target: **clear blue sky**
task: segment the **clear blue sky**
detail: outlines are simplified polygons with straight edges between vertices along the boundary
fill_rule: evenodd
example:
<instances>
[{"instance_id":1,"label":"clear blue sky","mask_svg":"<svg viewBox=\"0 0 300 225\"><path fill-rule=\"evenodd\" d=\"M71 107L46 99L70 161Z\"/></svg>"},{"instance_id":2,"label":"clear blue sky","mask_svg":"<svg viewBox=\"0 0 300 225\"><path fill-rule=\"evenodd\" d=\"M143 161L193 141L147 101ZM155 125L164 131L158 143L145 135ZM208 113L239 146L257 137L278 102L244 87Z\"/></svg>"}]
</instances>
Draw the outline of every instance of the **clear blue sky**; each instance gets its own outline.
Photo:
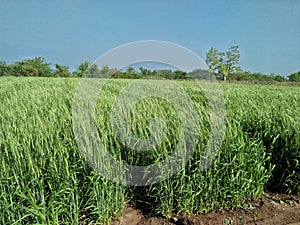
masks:
<instances>
[{"instance_id":1,"label":"clear blue sky","mask_svg":"<svg viewBox=\"0 0 300 225\"><path fill-rule=\"evenodd\" d=\"M99 56L112 48L129 42L143 40L161 40L173 42L184 46L195 52L204 60L207 51L211 46L223 51L232 45L239 45L241 56L240 64L244 70L249 70L255 72L272 73L286 75L300 70L300 0L228 0L187 1L172 0L130 1L70 0L0 0L0 60L9 61L17 61L38 56L44 57L46 61L69 66L72 71L84 60L93 61Z\"/></svg>"}]
</instances>

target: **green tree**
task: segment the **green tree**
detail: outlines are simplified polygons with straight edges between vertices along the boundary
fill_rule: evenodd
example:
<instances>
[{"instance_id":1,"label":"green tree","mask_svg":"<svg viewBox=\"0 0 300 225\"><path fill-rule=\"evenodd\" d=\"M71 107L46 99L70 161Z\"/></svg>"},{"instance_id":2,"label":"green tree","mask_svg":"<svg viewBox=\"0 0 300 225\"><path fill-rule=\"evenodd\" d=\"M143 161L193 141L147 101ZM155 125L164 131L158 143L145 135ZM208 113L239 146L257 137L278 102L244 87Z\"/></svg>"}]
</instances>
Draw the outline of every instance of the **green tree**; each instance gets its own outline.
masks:
<instances>
[{"instance_id":1,"label":"green tree","mask_svg":"<svg viewBox=\"0 0 300 225\"><path fill-rule=\"evenodd\" d=\"M198 69L196 69L194 70L190 72L189 71L189 76L194 78L201 79L210 79L211 77L211 72L210 74L208 70Z\"/></svg>"},{"instance_id":2,"label":"green tree","mask_svg":"<svg viewBox=\"0 0 300 225\"><path fill-rule=\"evenodd\" d=\"M69 77L70 75L69 70L68 72L68 68L67 66L63 66L59 64L55 64L56 69L57 69L54 73L55 76L58 77Z\"/></svg>"},{"instance_id":3,"label":"green tree","mask_svg":"<svg viewBox=\"0 0 300 225\"><path fill-rule=\"evenodd\" d=\"M89 68L89 63L90 62L86 61L82 63L81 63L78 68L76 72L76 76L81 77L87 73Z\"/></svg>"},{"instance_id":4,"label":"green tree","mask_svg":"<svg viewBox=\"0 0 300 225\"><path fill-rule=\"evenodd\" d=\"M149 70L145 68L141 67L139 68L141 76L143 77L147 77L152 75L150 70Z\"/></svg>"},{"instance_id":5,"label":"green tree","mask_svg":"<svg viewBox=\"0 0 300 225\"><path fill-rule=\"evenodd\" d=\"M179 70L175 70L177 71L173 71L174 80L175 79L187 79L187 74L188 76L187 72Z\"/></svg>"},{"instance_id":6,"label":"green tree","mask_svg":"<svg viewBox=\"0 0 300 225\"><path fill-rule=\"evenodd\" d=\"M110 77L119 72L116 68L109 68L109 67L108 65L104 65L100 70L101 77Z\"/></svg>"},{"instance_id":7,"label":"green tree","mask_svg":"<svg viewBox=\"0 0 300 225\"><path fill-rule=\"evenodd\" d=\"M88 76L91 77L95 77L99 76L100 72L99 68L97 64L93 64L89 66L88 71Z\"/></svg>"},{"instance_id":8,"label":"green tree","mask_svg":"<svg viewBox=\"0 0 300 225\"><path fill-rule=\"evenodd\" d=\"M286 81L285 77L280 75L275 75L274 74L273 79L278 82L282 82Z\"/></svg>"},{"instance_id":9,"label":"green tree","mask_svg":"<svg viewBox=\"0 0 300 225\"><path fill-rule=\"evenodd\" d=\"M168 69L161 69L163 70L159 70L158 72L163 75L164 78L169 79L175 79L176 74L173 73L172 70Z\"/></svg>"},{"instance_id":10,"label":"green tree","mask_svg":"<svg viewBox=\"0 0 300 225\"><path fill-rule=\"evenodd\" d=\"M6 62L2 61L0 61L0 76L7 76L11 74L11 67L6 64Z\"/></svg>"},{"instance_id":11,"label":"green tree","mask_svg":"<svg viewBox=\"0 0 300 225\"><path fill-rule=\"evenodd\" d=\"M47 77L52 76L52 71L50 67L51 64L49 63L45 63L43 58L39 57L37 57L33 59L27 59L20 62L17 62L11 65L11 73L16 76L32 76Z\"/></svg>"},{"instance_id":12,"label":"green tree","mask_svg":"<svg viewBox=\"0 0 300 225\"><path fill-rule=\"evenodd\" d=\"M300 82L300 71L296 72L298 73L292 73L292 74L288 76L289 80L289 81L294 82Z\"/></svg>"},{"instance_id":13,"label":"green tree","mask_svg":"<svg viewBox=\"0 0 300 225\"><path fill-rule=\"evenodd\" d=\"M206 64L208 65L209 69L209 71L216 75L218 75L219 71L220 63L221 65L220 58L220 54L218 50L213 48L211 48L206 54Z\"/></svg>"},{"instance_id":14,"label":"green tree","mask_svg":"<svg viewBox=\"0 0 300 225\"><path fill-rule=\"evenodd\" d=\"M226 81L227 77L231 74L242 71L240 67L239 66L239 61L240 57L239 48L238 46L232 46L225 52L223 52L216 49L212 48L206 53L206 62L209 67L209 71L215 74L216 75L220 75L222 76L224 81Z\"/></svg>"},{"instance_id":15,"label":"green tree","mask_svg":"<svg viewBox=\"0 0 300 225\"><path fill-rule=\"evenodd\" d=\"M104 78L113 77L114 74L119 73L116 75L120 75L118 70L114 68L110 68L106 65L102 66L102 67L100 70L97 64L93 64L89 66L88 71L88 76L91 77Z\"/></svg>"},{"instance_id":16,"label":"green tree","mask_svg":"<svg viewBox=\"0 0 300 225\"><path fill-rule=\"evenodd\" d=\"M134 71L136 70L132 67L130 67L124 72L124 76L127 78L137 78L141 76L137 71Z\"/></svg>"},{"instance_id":17,"label":"green tree","mask_svg":"<svg viewBox=\"0 0 300 225\"><path fill-rule=\"evenodd\" d=\"M135 69L134 68L130 66L131 67L127 68L126 72L130 74L132 74L136 73Z\"/></svg>"}]
</instances>

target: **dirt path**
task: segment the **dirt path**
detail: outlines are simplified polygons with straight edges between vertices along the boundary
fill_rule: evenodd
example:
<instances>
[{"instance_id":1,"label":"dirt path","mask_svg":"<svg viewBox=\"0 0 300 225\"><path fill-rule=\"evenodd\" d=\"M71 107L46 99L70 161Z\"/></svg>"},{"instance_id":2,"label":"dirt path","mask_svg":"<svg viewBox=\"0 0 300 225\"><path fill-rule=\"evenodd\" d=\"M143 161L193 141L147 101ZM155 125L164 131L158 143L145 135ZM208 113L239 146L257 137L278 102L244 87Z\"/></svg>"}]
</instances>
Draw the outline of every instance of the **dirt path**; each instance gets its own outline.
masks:
<instances>
[{"instance_id":1,"label":"dirt path","mask_svg":"<svg viewBox=\"0 0 300 225\"><path fill-rule=\"evenodd\" d=\"M245 203L242 208L232 211L223 211L216 213L210 213L185 217L174 215L169 219L158 217L149 217L145 215L140 211L129 205L125 207L122 221L115 221L110 224L113 225L224 225L240 225L244 224L249 225L300 225L300 197L289 195L279 194L281 195L269 194L265 194L263 197L253 202Z\"/></svg>"}]
</instances>

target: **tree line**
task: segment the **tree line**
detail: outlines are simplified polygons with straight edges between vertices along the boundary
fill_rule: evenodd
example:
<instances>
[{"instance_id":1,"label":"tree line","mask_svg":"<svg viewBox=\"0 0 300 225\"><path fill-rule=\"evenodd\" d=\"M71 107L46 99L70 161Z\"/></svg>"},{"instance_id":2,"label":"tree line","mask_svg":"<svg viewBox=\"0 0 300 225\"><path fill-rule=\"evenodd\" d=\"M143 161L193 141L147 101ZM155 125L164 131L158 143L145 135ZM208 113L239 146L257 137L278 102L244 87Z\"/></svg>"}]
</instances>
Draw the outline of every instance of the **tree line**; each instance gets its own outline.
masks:
<instances>
[{"instance_id":1,"label":"tree line","mask_svg":"<svg viewBox=\"0 0 300 225\"><path fill-rule=\"evenodd\" d=\"M261 73L253 73L249 71L244 71L239 65L239 61L240 57L239 48L238 46L231 46L227 51L223 52L216 49L212 47L206 54L206 63L209 68L209 72L215 75L219 79L225 80L240 81L246 81L269 82L273 82L271 81L280 82L290 81L293 82L300 82L300 71L290 74L287 78L281 75L277 75L273 73L269 75Z\"/></svg>"},{"instance_id":2,"label":"tree line","mask_svg":"<svg viewBox=\"0 0 300 225\"><path fill-rule=\"evenodd\" d=\"M238 46L231 46L227 51L223 52L212 47L206 54L206 63L209 67L208 71L198 69L188 73L189 72L178 70L171 70L167 69L161 70L151 70L141 67L137 70L132 67L128 68L124 71L114 68L109 68L107 65L100 68L95 64L90 63L86 61L80 64L75 71L70 72L68 67L60 64L55 64L55 69L51 69L51 63L47 63L42 57L38 57L24 60L10 64L8 64L4 61L0 61L0 76L19 76L42 77L107 77L133 79L145 78L174 79L181 79L202 78L210 76L213 74L216 78L222 80L260 82L283 82L285 81L300 82L300 71L296 73L291 74L287 77L273 74L253 73L249 71L243 71L239 64L240 55Z\"/></svg>"},{"instance_id":3,"label":"tree line","mask_svg":"<svg viewBox=\"0 0 300 225\"><path fill-rule=\"evenodd\" d=\"M101 68L98 67L98 65L90 63L86 61L80 64L74 72L70 72L68 67L59 64L55 64L55 69L51 69L51 63L47 63L44 59L40 57L35 57L37 58L23 60L20 62L16 62L12 64L8 64L2 60L0 63L0 76L17 76L40 77L83 77L81 76L90 77L101 77L124 78L131 79L148 78L146 77L153 78L180 79L189 79L188 73L184 71L176 70L176 71L165 69L167 70L149 70L145 68L141 67L137 71L132 67L130 67L124 71L121 71L115 68L110 68L106 65Z\"/></svg>"}]
</instances>

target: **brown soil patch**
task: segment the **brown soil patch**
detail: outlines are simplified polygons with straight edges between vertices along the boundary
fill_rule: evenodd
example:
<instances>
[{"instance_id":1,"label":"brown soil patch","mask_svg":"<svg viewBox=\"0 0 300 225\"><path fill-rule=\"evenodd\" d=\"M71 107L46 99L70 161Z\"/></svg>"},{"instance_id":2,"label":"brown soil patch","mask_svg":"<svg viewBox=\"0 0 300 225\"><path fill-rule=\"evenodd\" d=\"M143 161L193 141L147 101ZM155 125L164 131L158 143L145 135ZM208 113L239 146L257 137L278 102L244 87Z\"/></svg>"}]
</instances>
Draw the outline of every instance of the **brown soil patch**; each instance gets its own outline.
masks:
<instances>
[{"instance_id":1,"label":"brown soil patch","mask_svg":"<svg viewBox=\"0 0 300 225\"><path fill-rule=\"evenodd\" d=\"M263 197L255 201L244 203L242 208L234 210L226 210L218 212L195 215L185 217L177 215L173 215L171 218L167 218L148 216L139 210L130 205L126 205L121 221L113 221L110 225L245 225L300 225L300 197L291 195L277 194L266 193Z\"/></svg>"}]
</instances>

